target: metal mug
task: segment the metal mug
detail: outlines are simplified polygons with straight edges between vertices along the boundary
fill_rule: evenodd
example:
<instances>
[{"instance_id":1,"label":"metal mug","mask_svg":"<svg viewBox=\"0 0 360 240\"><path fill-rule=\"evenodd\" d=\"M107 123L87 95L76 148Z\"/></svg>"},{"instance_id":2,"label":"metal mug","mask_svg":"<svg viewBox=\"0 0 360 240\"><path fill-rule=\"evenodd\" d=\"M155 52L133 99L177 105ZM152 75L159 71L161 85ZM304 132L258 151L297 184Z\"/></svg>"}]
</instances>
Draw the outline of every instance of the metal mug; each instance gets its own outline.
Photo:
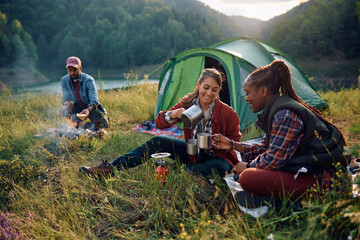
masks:
<instances>
[{"instance_id":1,"label":"metal mug","mask_svg":"<svg viewBox=\"0 0 360 240\"><path fill-rule=\"evenodd\" d=\"M143 124L143 129L145 130L149 130L150 128L150 121L144 121Z\"/></svg>"},{"instance_id":2,"label":"metal mug","mask_svg":"<svg viewBox=\"0 0 360 240\"><path fill-rule=\"evenodd\" d=\"M194 127L202 121L203 121L205 117L202 110L199 106L195 105L192 106L183 112L181 118L184 126L188 128L192 128Z\"/></svg>"},{"instance_id":3,"label":"metal mug","mask_svg":"<svg viewBox=\"0 0 360 240\"><path fill-rule=\"evenodd\" d=\"M212 135L209 133L198 133L197 136L197 146L202 149L210 149L212 146Z\"/></svg>"},{"instance_id":4,"label":"metal mug","mask_svg":"<svg viewBox=\"0 0 360 240\"><path fill-rule=\"evenodd\" d=\"M198 147L197 146L197 140L195 139L191 139L187 140L187 153L190 155L198 155L199 151Z\"/></svg>"}]
</instances>

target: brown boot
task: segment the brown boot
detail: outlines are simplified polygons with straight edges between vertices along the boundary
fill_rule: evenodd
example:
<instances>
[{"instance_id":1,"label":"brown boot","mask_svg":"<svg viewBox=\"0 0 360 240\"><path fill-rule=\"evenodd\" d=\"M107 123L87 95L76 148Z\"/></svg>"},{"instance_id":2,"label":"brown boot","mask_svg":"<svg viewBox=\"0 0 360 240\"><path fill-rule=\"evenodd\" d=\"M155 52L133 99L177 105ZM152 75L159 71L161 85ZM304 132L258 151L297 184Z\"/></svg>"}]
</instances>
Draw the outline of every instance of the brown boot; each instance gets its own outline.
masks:
<instances>
[{"instance_id":1,"label":"brown boot","mask_svg":"<svg viewBox=\"0 0 360 240\"><path fill-rule=\"evenodd\" d=\"M90 175L106 175L110 174L114 171L114 167L109 163L107 161L103 161L99 166L93 167L89 167L83 166L79 168L79 171Z\"/></svg>"}]
</instances>

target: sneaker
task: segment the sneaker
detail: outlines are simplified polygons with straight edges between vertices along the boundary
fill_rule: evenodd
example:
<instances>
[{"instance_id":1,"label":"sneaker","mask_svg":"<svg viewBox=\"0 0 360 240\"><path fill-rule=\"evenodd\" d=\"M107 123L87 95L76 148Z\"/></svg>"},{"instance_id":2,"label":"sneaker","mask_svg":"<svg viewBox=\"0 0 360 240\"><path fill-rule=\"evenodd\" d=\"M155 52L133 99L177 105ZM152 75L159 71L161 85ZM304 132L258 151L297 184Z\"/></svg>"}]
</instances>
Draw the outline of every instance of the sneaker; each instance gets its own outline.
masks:
<instances>
[{"instance_id":1,"label":"sneaker","mask_svg":"<svg viewBox=\"0 0 360 240\"><path fill-rule=\"evenodd\" d=\"M349 170L351 174L356 174L356 172L360 171L360 158L354 158L356 159L352 159L349 166Z\"/></svg>"},{"instance_id":2,"label":"sneaker","mask_svg":"<svg viewBox=\"0 0 360 240\"><path fill-rule=\"evenodd\" d=\"M93 167L89 167L83 166L79 168L79 171L89 175L106 175L110 174L114 171L114 167L109 163L107 161L103 161L99 166Z\"/></svg>"},{"instance_id":3,"label":"sneaker","mask_svg":"<svg viewBox=\"0 0 360 240\"><path fill-rule=\"evenodd\" d=\"M272 198L271 200L271 198L267 196L253 195L244 191L240 191L235 194L235 196L236 202L241 206L247 208L258 208L263 206L267 206L271 205Z\"/></svg>"}]
</instances>

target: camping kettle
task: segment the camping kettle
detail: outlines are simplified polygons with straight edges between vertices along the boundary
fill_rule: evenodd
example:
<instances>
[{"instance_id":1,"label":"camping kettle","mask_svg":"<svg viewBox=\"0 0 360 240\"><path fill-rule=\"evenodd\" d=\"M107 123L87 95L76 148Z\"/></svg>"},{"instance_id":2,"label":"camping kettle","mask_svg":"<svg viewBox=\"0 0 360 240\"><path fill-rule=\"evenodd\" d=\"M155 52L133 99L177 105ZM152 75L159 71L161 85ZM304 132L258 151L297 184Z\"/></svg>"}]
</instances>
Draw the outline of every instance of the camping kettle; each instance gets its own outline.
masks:
<instances>
[{"instance_id":1,"label":"camping kettle","mask_svg":"<svg viewBox=\"0 0 360 240\"><path fill-rule=\"evenodd\" d=\"M183 112L181 118L184 126L188 128L193 128L198 124L203 121L205 117L203 112L201 108L199 106L195 105L192 106Z\"/></svg>"}]
</instances>

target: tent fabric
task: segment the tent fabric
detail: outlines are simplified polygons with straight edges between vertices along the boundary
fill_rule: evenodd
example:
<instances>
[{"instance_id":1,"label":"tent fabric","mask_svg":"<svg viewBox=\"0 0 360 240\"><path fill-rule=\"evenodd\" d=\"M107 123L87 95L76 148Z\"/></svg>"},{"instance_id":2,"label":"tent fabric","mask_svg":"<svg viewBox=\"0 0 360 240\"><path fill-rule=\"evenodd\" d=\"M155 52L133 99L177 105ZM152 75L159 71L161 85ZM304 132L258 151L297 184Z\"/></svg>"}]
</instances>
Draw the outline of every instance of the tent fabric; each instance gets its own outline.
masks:
<instances>
[{"instance_id":1,"label":"tent fabric","mask_svg":"<svg viewBox=\"0 0 360 240\"><path fill-rule=\"evenodd\" d=\"M289 65L292 77L292 83L297 94L307 103L317 108L323 108L327 107L326 102L320 98L305 75L301 71L291 60L286 54L264 42L249 38L234 38L216 44L208 48L202 48L192 49L182 52L173 58L165 65L160 77L159 82L158 96L155 109L155 117L162 110L166 110L178 102L181 97L193 91L200 74L204 68L212 67L216 68L224 73L226 77L226 81L220 94L220 99L232 107L238 113L240 120L240 126L242 130L251 126L258 117L253 113L244 99L245 95L243 85L246 78L251 72L257 68L268 64L277 59L282 59Z\"/></svg>"}]
</instances>

